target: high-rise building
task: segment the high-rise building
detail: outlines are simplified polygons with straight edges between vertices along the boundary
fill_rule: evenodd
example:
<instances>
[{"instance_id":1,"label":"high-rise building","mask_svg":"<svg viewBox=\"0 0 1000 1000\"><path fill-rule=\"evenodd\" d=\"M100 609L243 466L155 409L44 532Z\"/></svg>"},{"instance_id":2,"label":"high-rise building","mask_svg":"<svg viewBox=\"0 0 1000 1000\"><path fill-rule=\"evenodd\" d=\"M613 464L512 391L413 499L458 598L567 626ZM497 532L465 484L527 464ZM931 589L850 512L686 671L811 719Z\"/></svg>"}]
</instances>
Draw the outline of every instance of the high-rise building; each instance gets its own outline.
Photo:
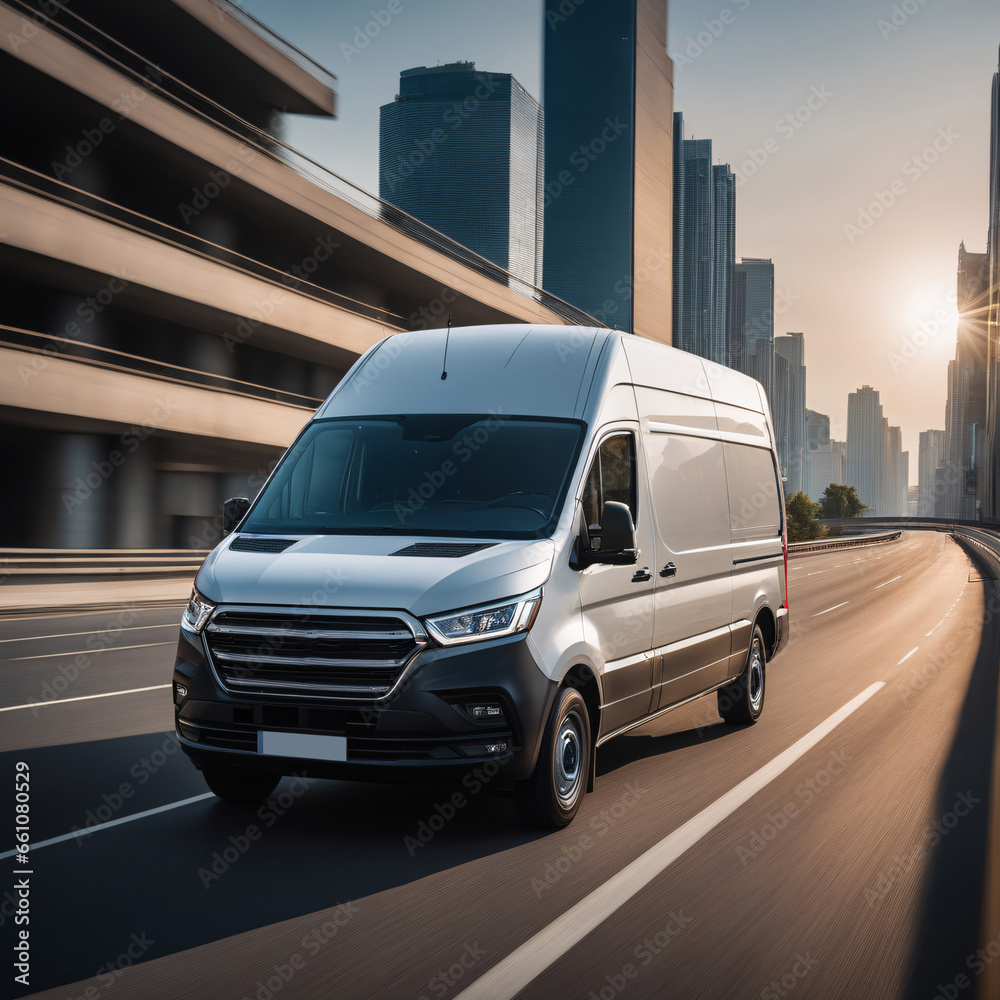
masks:
<instances>
[{"instance_id":1,"label":"high-rise building","mask_svg":"<svg viewBox=\"0 0 1000 1000\"><path fill-rule=\"evenodd\" d=\"M941 463L944 471L936 478L942 493L936 499L934 516L973 520L977 515L977 485L984 454L984 433L986 418L987 322L989 299L988 255L967 252L963 241L959 248L957 278L958 333L955 358L948 366L948 392L946 408L946 450Z\"/></svg>"},{"instance_id":2,"label":"high-rise building","mask_svg":"<svg viewBox=\"0 0 1000 1000\"><path fill-rule=\"evenodd\" d=\"M937 517L937 499L934 489L935 485L936 469L945 465L948 448L948 438L945 430L931 430L920 432L919 436L917 517Z\"/></svg>"},{"instance_id":3,"label":"high-rise building","mask_svg":"<svg viewBox=\"0 0 1000 1000\"><path fill-rule=\"evenodd\" d=\"M880 516L891 517L906 517L908 491L908 453L902 450L902 432L899 426L890 426L886 419L886 474L883 485L883 502L878 512Z\"/></svg>"},{"instance_id":4,"label":"high-rise building","mask_svg":"<svg viewBox=\"0 0 1000 1000\"><path fill-rule=\"evenodd\" d=\"M735 314L742 322L741 328L735 329L735 337L741 341L745 367L739 369L760 381L764 387L769 401L773 406L772 390L774 367L774 267L771 259L755 258L742 258L735 266L735 295L739 301L734 306Z\"/></svg>"},{"instance_id":5,"label":"high-rise building","mask_svg":"<svg viewBox=\"0 0 1000 1000\"><path fill-rule=\"evenodd\" d=\"M807 429L806 392L806 368L804 362L804 336L801 332L775 338L775 373L772 397L772 408L779 458L781 462L786 494L793 494L805 488L808 451L806 440Z\"/></svg>"},{"instance_id":6,"label":"high-rise building","mask_svg":"<svg viewBox=\"0 0 1000 1000\"><path fill-rule=\"evenodd\" d=\"M729 364L728 347L731 311L732 279L735 261L735 176L727 165L712 165L712 142L708 139L684 139L683 115L674 112L675 171L673 188L674 212L673 278L674 286L673 345L720 364Z\"/></svg>"},{"instance_id":7,"label":"high-rise building","mask_svg":"<svg viewBox=\"0 0 1000 1000\"><path fill-rule=\"evenodd\" d=\"M983 470L977 487L983 516L995 518L1000 514L1000 461L997 456L1000 445L1000 63L993 78L991 113L990 200L987 254L989 297L987 312L988 357L987 362L987 404L986 437L983 453Z\"/></svg>"},{"instance_id":8,"label":"high-rise building","mask_svg":"<svg viewBox=\"0 0 1000 1000\"><path fill-rule=\"evenodd\" d=\"M542 285L544 119L541 107L512 75L477 71L473 62L461 62L435 67L417 67L400 73L400 90L394 101L380 109L379 196L530 284Z\"/></svg>"},{"instance_id":9,"label":"high-rise building","mask_svg":"<svg viewBox=\"0 0 1000 1000\"><path fill-rule=\"evenodd\" d=\"M673 91L671 61L666 53L666 4L661 0L589 0L584 4L568 4L563 0L546 0L544 37L545 189L544 288L604 323L667 343L671 343L672 279L671 251L672 199L663 194L672 190L672 137Z\"/></svg>"},{"instance_id":10,"label":"high-rise building","mask_svg":"<svg viewBox=\"0 0 1000 1000\"><path fill-rule=\"evenodd\" d=\"M830 433L830 416L810 410L806 410L807 475L803 489L813 502L819 502L827 486L833 483L841 483L843 479L843 470L840 454L833 451Z\"/></svg>"},{"instance_id":11,"label":"high-rise building","mask_svg":"<svg viewBox=\"0 0 1000 1000\"><path fill-rule=\"evenodd\" d=\"M848 395L848 417L846 467L846 485L854 486L861 501L872 510L865 512L869 516L881 514L880 507L884 502L884 482L886 478L886 449L888 432L878 391L866 385Z\"/></svg>"},{"instance_id":12,"label":"high-rise building","mask_svg":"<svg viewBox=\"0 0 1000 1000\"><path fill-rule=\"evenodd\" d=\"M733 279L735 268L736 230L736 196L735 175L728 164L717 164L712 167L713 173L715 247L713 275L713 342L719 344L718 353L720 363L728 364L729 343L731 339Z\"/></svg>"}]
</instances>

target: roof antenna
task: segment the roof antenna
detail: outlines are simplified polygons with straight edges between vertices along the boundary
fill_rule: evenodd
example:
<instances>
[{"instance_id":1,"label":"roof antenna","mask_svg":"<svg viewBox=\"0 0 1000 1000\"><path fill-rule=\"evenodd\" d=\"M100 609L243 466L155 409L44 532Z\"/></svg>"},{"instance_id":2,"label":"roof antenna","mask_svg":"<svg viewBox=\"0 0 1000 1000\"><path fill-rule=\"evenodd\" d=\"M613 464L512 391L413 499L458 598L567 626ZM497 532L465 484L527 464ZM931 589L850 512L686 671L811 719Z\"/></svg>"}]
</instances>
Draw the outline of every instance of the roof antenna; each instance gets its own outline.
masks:
<instances>
[{"instance_id":1,"label":"roof antenna","mask_svg":"<svg viewBox=\"0 0 1000 1000\"><path fill-rule=\"evenodd\" d=\"M453 304L449 304L449 311L448 324L446 334L446 339L444 351L444 356L441 376L441 380L447 380L447 373L446 366L448 346L452 321Z\"/></svg>"}]
</instances>

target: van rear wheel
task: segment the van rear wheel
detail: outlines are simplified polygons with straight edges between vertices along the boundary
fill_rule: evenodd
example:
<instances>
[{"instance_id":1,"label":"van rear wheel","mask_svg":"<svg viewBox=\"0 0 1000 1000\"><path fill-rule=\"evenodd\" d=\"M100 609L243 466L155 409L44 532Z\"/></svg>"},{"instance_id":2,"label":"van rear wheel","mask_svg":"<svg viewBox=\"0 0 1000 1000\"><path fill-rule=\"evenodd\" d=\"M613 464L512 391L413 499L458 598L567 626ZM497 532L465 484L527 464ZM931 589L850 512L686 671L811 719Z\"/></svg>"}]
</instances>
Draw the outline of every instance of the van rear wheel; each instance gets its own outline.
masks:
<instances>
[{"instance_id":1,"label":"van rear wheel","mask_svg":"<svg viewBox=\"0 0 1000 1000\"><path fill-rule=\"evenodd\" d=\"M562 688L558 694L546 727L537 763L531 777L515 786L515 809L520 819L527 824L544 828L561 828L569 824L576 814L585 794L590 766L591 738L589 715L583 697L574 688Z\"/></svg>"},{"instance_id":2,"label":"van rear wheel","mask_svg":"<svg viewBox=\"0 0 1000 1000\"><path fill-rule=\"evenodd\" d=\"M277 786L282 776L276 774L248 769L229 767L204 767L203 776L211 791L222 800L239 804L256 805L264 802Z\"/></svg>"},{"instance_id":3,"label":"van rear wheel","mask_svg":"<svg viewBox=\"0 0 1000 1000\"><path fill-rule=\"evenodd\" d=\"M766 655L763 637L759 626L755 625L744 671L738 679L717 691L719 713L727 724L754 724L762 713L765 691L765 671Z\"/></svg>"}]
</instances>

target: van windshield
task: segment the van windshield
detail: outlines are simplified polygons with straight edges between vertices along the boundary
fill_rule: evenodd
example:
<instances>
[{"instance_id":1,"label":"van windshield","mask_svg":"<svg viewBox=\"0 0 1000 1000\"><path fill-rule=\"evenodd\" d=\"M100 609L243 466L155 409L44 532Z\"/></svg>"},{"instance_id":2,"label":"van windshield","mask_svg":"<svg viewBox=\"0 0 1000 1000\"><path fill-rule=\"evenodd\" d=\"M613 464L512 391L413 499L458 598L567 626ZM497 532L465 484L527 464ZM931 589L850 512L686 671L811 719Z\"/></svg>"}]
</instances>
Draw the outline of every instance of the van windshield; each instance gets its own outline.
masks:
<instances>
[{"instance_id":1,"label":"van windshield","mask_svg":"<svg viewBox=\"0 0 1000 1000\"><path fill-rule=\"evenodd\" d=\"M261 533L402 533L505 538L541 537L552 532L583 437L583 425L576 421L485 415L445 414L318 420L309 425L283 458L274 475L255 504L242 531Z\"/></svg>"}]
</instances>

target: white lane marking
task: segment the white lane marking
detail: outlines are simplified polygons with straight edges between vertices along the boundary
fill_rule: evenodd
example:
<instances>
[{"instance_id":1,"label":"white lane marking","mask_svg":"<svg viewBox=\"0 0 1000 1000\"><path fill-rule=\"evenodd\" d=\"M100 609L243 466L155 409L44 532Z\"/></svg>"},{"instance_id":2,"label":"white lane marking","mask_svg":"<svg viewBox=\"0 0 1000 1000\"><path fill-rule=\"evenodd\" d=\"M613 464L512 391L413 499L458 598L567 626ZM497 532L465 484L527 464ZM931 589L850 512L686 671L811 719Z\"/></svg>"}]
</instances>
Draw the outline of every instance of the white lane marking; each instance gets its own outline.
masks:
<instances>
[{"instance_id":1,"label":"white lane marking","mask_svg":"<svg viewBox=\"0 0 1000 1000\"><path fill-rule=\"evenodd\" d=\"M29 852L45 847L85 836L117 826L168 811L210 798L214 798L214 793L208 792L190 798L147 810L139 813L112 820L87 828L82 829L29 845ZM13 856L18 851L13 850L0 853L0 860Z\"/></svg>"},{"instance_id":2,"label":"white lane marking","mask_svg":"<svg viewBox=\"0 0 1000 1000\"><path fill-rule=\"evenodd\" d=\"M0 708L0 712L46 707L52 705L89 700L170 688L172 684L159 685L92 695L35 702L23 705L19 705Z\"/></svg>"},{"instance_id":3,"label":"white lane marking","mask_svg":"<svg viewBox=\"0 0 1000 1000\"><path fill-rule=\"evenodd\" d=\"M463 991L455 1000L510 1000L550 966L582 940L702 838L788 768L885 686L884 682L876 682L772 760L640 856L495 965Z\"/></svg>"},{"instance_id":4,"label":"white lane marking","mask_svg":"<svg viewBox=\"0 0 1000 1000\"><path fill-rule=\"evenodd\" d=\"M961 599L968 584L968 580L966 580L958 596L953 604L938 623L930 631L925 634L925 637L930 637L937 629L941 627L955 608Z\"/></svg>"},{"instance_id":5,"label":"white lane marking","mask_svg":"<svg viewBox=\"0 0 1000 1000\"><path fill-rule=\"evenodd\" d=\"M903 663L915 654L919 650L919 646L915 647L900 660L897 665L901 665Z\"/></svg>"},{"instance_id":6,"label":"white lane marking","mask_svg":"<svg viewBox=\"0 0 1000 1000\"><path fill-rule=\"evenodd\" d=\"M875 587L874 589L880 589L885 586L900 579L902 579L902 575L900 575Z\"/></svg>"},{"instance_id":7,"label":"white lane marking","mask_svg":"<svg viewBox=\"0 0 1000 1000\"><path fill-rule=\"evenodd\" d=\"M817 617L833 611L845 606L851 602L847 601L837 605L815 614L811 617Z\"/></svg>"},{"instance_id":8,"label":"white lane marking","mask_svg":"<svg viewBox=\"0 0 1000 1000\"><path fill-rule=\"evenodd\" d=\"M0 640L0 643L23 642L86 635L135 630L143 630L157 628L178 628L180 624L172 622L168 623L125 627L113 627L102 630L98 629L87 631L47 635L27 636Z\"/></svg>"},{"instance_id":9,"label":"white lane marking","mask_svg":"<svg viewBox=\"0 0 1000 1000\"><path fill-rule=\"evenodd\" d=\"M60 618L79 617L97 617L119 610L127 606L118 604L96 609L73 611L39 612L14 616L5 615L0 618L1 622L20 621L31 621L52 620ZM131 606L141 611L147 611L173 609L184 609L186 602L186 598L175 602L157 603L142 603Z\"/></svg>"},{"instance_id":10,"label":"white lane marking","mask_svg":"<svg viewBox=\"0 0 1000 1000\"><path fill-rule=\"evenodd\" d=\"M26 656L14 656L5 658L7 662L48 658L68 657L80 655L94 654L118 650L123 650L165 645L174 645L173 641L149 643L119 646L115 645L92 649Z\"/></svg>"}]
</instances>

